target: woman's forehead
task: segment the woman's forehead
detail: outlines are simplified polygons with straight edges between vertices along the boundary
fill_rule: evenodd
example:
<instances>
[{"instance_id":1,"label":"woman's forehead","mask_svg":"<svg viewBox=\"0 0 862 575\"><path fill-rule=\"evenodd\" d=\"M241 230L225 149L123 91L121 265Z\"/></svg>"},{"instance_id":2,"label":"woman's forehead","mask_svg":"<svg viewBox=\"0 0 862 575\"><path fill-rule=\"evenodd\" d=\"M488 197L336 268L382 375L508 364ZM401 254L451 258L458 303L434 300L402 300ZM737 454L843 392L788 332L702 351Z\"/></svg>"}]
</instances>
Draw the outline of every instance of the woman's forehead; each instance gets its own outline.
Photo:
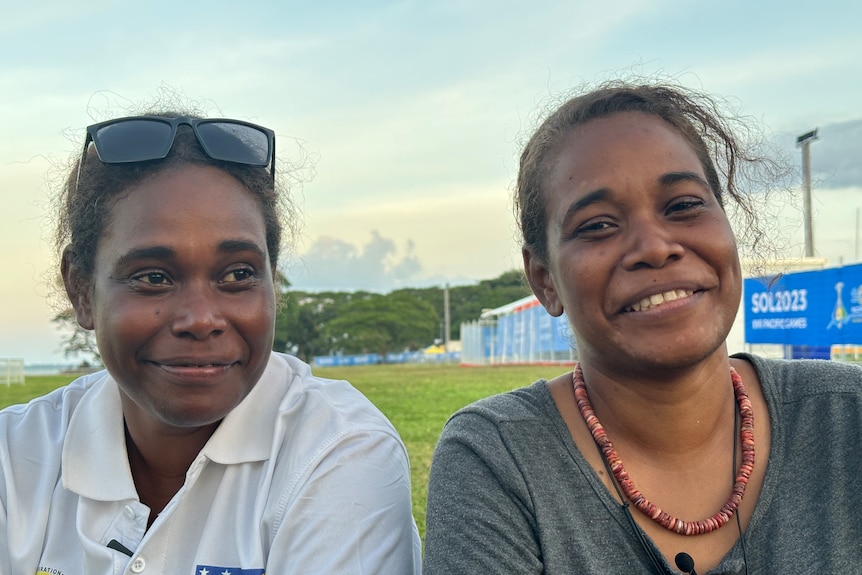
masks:
<instances>
[{"instance_id":1,"label":"woman's forehead","mask_svg":"<svg viewBox=\"0 0 862 575\"><path fill-rule=\"evenodd\" d=\"M605 182L624 178L649 177L652 172L657 177L667 171L693 172L703 177L703 167L694 149L685 137L673 126L659 117L638 112L623 112L594 119L574 127L568 132L551 163L549 173L550 187L580 185L596 188L602 187Z\"/></svg>"},{"instance_id":2,"label":"woman's forehead","mask_svg":"<svg viewBox=\"0 0 862 575\"><path fill-rule=\"evenodd\" d=\"M179 168L162 171L131 188L115 201L109 213L109 224L103 233L111 236L114 241L124 238L129 241L139 238L171 233L180 236L207 231L225 230L233 228L242 229L256 236L265 237L265 225L261 206L252 193L236 179L217 168L205 166L186 166Z\"/></svg>"}]
</instances>

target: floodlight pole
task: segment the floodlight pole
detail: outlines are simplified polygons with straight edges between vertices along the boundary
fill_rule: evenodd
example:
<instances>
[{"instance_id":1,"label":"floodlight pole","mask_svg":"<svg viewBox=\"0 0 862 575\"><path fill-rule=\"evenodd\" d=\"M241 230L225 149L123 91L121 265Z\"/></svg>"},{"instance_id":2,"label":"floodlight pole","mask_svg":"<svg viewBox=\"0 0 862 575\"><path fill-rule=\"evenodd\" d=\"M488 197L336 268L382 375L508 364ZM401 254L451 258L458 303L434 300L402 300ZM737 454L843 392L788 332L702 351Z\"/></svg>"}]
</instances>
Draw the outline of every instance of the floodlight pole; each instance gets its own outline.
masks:
<instances>
[{"instance_id":1,"label":"floodlight pole","mask_svg":"<svg viewBox=\"0 0 862 575\"><path fill-rule=\"evenodd\" d=\"M449 284L446 282L444 290L444 339L444 348L448 354L450 350L450 313Z\"/></svg>"},{"instance_id":2,"label":"floodlight pole","mask_svg":"<svg viewBox=\"0 0 862 575\"><path fill-rule=\"evenodd\" d=\"M814 256L811 196L810 144L818 138L817 133L817 128L800 136L796 140L797 146L801 147L802 151L803 195L803 209L805 244L805 257L810 258Z\"/></svg>"},{"instance_id":3,"label":"floodlight pole","mask_svg":"<svg viewBox=\"0 0 862 575\"><path fill-rule=\"evenodd\" d=\"M855 261L859 262L859 250L860 228L860 209L858 206L856 209L856 218L854 252L855 257Z\"/></svg>"}]
</instances>

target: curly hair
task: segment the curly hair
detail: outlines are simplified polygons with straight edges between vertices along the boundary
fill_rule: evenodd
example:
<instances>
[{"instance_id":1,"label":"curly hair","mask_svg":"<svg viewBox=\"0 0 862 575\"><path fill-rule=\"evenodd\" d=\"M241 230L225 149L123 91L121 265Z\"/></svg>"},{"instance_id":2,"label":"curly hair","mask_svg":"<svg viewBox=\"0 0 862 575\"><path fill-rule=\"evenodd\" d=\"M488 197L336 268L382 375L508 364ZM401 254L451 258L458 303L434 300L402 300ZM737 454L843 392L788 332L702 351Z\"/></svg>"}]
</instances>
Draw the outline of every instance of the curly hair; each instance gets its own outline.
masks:
<instances>
[{"instance_id":1,"label":"curly hair","mask_svg":"<svg viewBox=\"0 0 862 575\"><path fill-rule=\"evenodd\" d=\"M738 173L742 164L765 162L764 158L750 152L733 132L731 120L724 117L716 100L710 96L667 84L633 83L614 81L566 101L547 117L529 139L521 154L514 204L516 218L520 227L524 248L543 261L547 261L548 253L546 231L545 198L550 166L562 147L566 135L574 128L591 120L622 112L639 112L655 116L669 123L688 141L701 163L711 190L724 209L728 195L733 200L758 242L762 233L757 231L755 211L747 193L742 190Z\"/></svg>"},{"instance_id":2,"label":"curly hair","mask_svg":"<svg viewBox=\"0 0 862 575\"><path fill-rule=\"evenodd\" d=\"M106 164L100 161L93 145L84 153L80 162L69 173L57 199L58 218L54 241L58 253L65 253L68 263L76 268L78 278L87 283L92 277L98 243L109 222L111 209L118 199L123 197L135 186L147 179L170 168L185 165L213 166L227 173L242 183L257 200L264 218L267 247L273 272L277 269L283 233L283 213L290 204L285 194L280 194L276 187L273 176L264 168L214 160L204 152L189 126L180 125L169 154L165 159L124 164ZM158 116L175 117L189 115L172 112L157 112Z\"/></svg>"}]
</instances>

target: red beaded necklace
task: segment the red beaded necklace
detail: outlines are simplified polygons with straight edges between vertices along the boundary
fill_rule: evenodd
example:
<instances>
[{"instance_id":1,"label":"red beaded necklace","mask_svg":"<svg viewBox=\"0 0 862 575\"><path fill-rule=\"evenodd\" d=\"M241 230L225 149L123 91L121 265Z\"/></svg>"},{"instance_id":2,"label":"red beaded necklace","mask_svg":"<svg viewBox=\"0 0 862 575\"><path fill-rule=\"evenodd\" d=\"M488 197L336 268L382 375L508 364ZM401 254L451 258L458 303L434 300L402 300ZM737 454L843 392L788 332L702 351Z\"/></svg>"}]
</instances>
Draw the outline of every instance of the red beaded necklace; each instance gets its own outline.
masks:
<instances>
[{"instance_id":1,"label":"red beaded necklace","mask_svg":"<svg viewBox=\"0 0 862 575\"><path fill-rule=\"evenodd\" d=\"M737 510L741 502L749 479L753 470L755 458L755 448L753 431L754 425L753 409L741 377L731 365L730 374L741 420L740 437L742 459L730 497L717 513L707 519L696 521L686 521L676 518L665 512L645 498L635 487L605 431L595 414L589 399L580 364L578 362L573 371L574 394L581 414L614 477L628 500L645 515L667 529L683 535L695 535L712 532L727 523Z\"/></svg>"}]
</instances>

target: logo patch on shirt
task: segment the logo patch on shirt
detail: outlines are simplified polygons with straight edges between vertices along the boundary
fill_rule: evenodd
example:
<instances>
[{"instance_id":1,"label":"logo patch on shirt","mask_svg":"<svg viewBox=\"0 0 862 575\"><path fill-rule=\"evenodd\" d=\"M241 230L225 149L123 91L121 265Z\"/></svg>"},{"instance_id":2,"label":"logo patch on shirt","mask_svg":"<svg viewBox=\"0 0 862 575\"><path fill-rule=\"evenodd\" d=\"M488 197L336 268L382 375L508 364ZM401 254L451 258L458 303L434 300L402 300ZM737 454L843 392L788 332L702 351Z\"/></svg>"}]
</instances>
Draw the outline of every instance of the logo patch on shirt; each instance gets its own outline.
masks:
<instances>
[{"instance_id":1,"label":"logo patch on shirt","mask_svg":"<svg viewBox=\"0 0 862 575\"><path fill-rule=\"evenodd\" d=\"M197 565L195 569L195 575L265 575L265 569L251 569L236 567L230 567L207 565Z\"/></svg>"},{"instance_id":2,"label":"logo patch on shirt","mask_svg":"<svg viewBox=\"0 0 862 575\"><path fill-rule=\"evenodd\" d=\"M40 566L38 570L35 575L64 575L64 573L58 569L50 568L51 567Z\"/></svg>"}]
</instances>

